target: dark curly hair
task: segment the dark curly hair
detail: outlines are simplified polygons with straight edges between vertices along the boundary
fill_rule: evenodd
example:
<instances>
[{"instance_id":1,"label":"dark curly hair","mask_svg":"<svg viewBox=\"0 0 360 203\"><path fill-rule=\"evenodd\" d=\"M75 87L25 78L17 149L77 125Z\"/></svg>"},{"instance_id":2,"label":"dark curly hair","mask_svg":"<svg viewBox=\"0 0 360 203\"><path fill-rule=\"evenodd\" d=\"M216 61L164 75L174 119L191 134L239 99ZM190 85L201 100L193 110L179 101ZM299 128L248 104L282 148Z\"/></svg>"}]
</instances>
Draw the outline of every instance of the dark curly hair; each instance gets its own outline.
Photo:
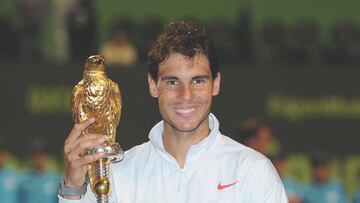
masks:
<instances>
[{"instance_id":1,"label":"dark curly hair","mask_svg":"<svg viewBox=\"0 0 360 203\"><path fill-rule=\"evenodd\" d=\"M149 72L154 80L157 81L158 72L159 64L163 62L168 58L171 53L178 53L188 57L192 58L197 54L204 54L209 61L209 65L212 73L212 78L215 78L218 72L219 72L218 61L214 46L212 42L209 38L204 27L201 26L192 21L177 21L171 23L166 26L164 31L158 36L153 45L150 49L148 54L147 61Z\"/></svg>"}]
</instances>

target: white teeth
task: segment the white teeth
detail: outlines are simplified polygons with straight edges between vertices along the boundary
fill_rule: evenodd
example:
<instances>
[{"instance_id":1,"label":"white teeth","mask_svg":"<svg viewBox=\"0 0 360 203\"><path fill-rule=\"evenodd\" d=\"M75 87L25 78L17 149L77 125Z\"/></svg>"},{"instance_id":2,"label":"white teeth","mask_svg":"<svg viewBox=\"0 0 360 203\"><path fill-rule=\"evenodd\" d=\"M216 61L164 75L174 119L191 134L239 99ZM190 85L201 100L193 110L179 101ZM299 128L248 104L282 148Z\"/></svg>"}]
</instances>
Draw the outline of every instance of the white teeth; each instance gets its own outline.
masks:
<instances>
[{"instance_id":1,"label":"white teeth","mask_svg":"<svg viewBox=\"0 0 360 203\"><path fill-rule=\"evenodd\" d=\"M190 108L192 109L175 109L176 112L182 114L187 114L192 112L196 109L194 108Z\"/></svg>"}]
</instances>

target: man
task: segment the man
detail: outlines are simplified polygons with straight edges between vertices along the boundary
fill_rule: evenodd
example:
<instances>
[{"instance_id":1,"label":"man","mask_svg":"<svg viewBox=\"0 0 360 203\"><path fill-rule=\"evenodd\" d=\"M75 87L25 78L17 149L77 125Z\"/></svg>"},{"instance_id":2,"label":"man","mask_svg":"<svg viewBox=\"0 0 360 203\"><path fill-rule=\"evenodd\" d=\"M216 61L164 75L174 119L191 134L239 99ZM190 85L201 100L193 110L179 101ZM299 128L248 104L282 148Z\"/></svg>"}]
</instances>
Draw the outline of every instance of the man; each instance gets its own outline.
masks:
<instances>
[{"instance_id":1,"label":"man","mask_svg":"<svg viewBox=\"0 0 360 203\"><path fill-rule=\"evenodd\" d=\"M354 198L353 202L356 203L360 203L360 190L358 190L355 195Z\"/></svg>"},{"instance_id":2,"label":"man","mask_svg":"<svg viewBox=\"0 0 360 203\"><path fill-rule=\"evenodd\" d=\"M169 202L272 202L287 202L286 195L282 183L270 161L259 153L232 140L219 132L219 124L215 116L210 113L212 98L219 93L221 78L213 45L203 28L191 22L181 22L170 23L155 42L148 55L149 67L148 81L150 94L158 100L159 108L163 120L154 126L150 132L149 137L150 141L126 151L124 160L112 166L111 178L112 190L110 202L128 202L135 203L152 202L156 203ZM83 151L103 143L106 139L100 135L81 135L82 131L95 120L90 120L75 125L65 143L64 149L65 155L65 167L64 186L71 190L79 187L85 183L86 165L100 158L102 154L79 156ZM85 196L76 195L59 197L61 203L70 202L96 202L95 197L91 192L87 192Z\"/></svg>"},{"instance_id":3,"label":"man","mask_svg":"<svg viewBox=\"0 0 360 203\"><path fill-rule=\"evenodd\" d=\"M19 180L19 176L17 172L12 168L9 166L8 162L9 156L10 156L8 151L4 144L4 139L3 140L0 136L0 196L1 202L12 203L16 203L18 202L17 195L17 189Z\"/></svg>"},{"instance_id":4,"label":"man","mask_svg":"<svg viewBox=\"0 0 360 203\"><path fill-rule=\"evenodd\" d=\"M19 188L19 202L24 203L55 203L57 200L57 193L59 176L53 172L48 169L48 165L50 158L50 153L49 149L48 144L44 138L36 138L30 142L29 148L31 163L31 168L28 169L23 176Z\"/></svg>"},{"instance_id":5,"label":"man","mask_svg":"<svg viewBox=\"0 0 360 203\"><path fill-rule=\"evenodd\" d=\"M316 203L320 202L333 203L346 203L349 201L346 193L341 183L335 180L331 180L331 160L329 154L323 151L318 150L312 154L313 177L313 181L305 188L304 192L304 196L303 203Z\"/></svg>"},{"instance_id":6,"label":"man","mask_svg":"<svg viewBox=\"0 0 360 203\"><path fill-rule=\"evenodd\" d=\"M120 23L114 24L111 33L111 38L102 45L100 49L100 53L106 60L107 64L114 66L120 66L127 67L135 65L137 61L138 56L137 55L137 51L135 47L129 39L130 33L131 22L126 19L122 20L120 19ZM119 21L117 18L115 22Z\"/></svg>"},{"instance_id":7,"label":"man","mask_svg":"<svg viewBox=\"0 0 360 203\"><path fill-rule=\"evenodd\" d=\"M298 181L291 177L286 174L287 166L287 162L285 154L280 152L276 155L271 156L270 158L281 179L282 179L283 184L288 197L289 203L298 203L302 202L302 189Z\"/></svg>"},{"instance_id":8,"label":"man","mask_svg":"<svg viewBox=\"0 0 360 203\"><path fill-rule=\"evenodd\" d=\"M270 155L269 148L270 143L273 136L272 133L271 128L265 123L254 118L250 118L248 119L247 119L241 123L237 138L237 141L267 156L269 156Z\"/></svg>"}]
</instances>

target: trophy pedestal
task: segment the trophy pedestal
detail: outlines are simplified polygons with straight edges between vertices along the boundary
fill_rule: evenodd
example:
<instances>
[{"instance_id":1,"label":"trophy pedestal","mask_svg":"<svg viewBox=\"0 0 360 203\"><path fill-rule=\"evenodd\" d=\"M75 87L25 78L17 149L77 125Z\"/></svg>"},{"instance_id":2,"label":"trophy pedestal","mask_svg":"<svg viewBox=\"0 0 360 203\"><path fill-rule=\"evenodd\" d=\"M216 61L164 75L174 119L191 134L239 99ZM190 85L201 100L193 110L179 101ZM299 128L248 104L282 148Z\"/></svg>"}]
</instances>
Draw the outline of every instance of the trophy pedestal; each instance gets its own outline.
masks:
<instances>
[{"instance_id":1,"label":"trophy pedestal","mask_svg":"<svg viewBox=\"0 0 360 203\"><path fill-rule=\"evenodd\" d=\"M120 161L124 158L124 153L122 149L119 144L114 142L115 143L106 143L103 145L98 146L88 151L88 154L104 153L104 155L97 161L91 164L88 169L92 191L94 192L97 199L97 203L108 203L108 201L110 190L109 171L110 163L115 163Z\"/></svg>"}]
</instances>

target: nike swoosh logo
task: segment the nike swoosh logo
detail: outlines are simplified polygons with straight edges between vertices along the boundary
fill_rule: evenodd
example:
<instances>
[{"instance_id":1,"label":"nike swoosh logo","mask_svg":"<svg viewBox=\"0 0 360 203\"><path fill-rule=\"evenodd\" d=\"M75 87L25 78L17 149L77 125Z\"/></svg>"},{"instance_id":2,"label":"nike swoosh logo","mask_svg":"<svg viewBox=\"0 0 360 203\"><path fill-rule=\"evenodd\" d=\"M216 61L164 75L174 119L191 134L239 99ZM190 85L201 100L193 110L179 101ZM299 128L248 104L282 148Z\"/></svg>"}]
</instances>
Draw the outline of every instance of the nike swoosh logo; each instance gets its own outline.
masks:
<instances>
[{"instance_id":1,"label":"nike swoosh logo","mask_svg":"<svg viewBox=\"0 0 360 203\"><path fill-rule=\"evenodd\" d=\"M240 181L236 181L234 182L229 184L223 185L222 186L221 181L218 185L217 188L218 190L222 190L226 188L230 187L238 183Z\"/></svg>"}]
</instances>

